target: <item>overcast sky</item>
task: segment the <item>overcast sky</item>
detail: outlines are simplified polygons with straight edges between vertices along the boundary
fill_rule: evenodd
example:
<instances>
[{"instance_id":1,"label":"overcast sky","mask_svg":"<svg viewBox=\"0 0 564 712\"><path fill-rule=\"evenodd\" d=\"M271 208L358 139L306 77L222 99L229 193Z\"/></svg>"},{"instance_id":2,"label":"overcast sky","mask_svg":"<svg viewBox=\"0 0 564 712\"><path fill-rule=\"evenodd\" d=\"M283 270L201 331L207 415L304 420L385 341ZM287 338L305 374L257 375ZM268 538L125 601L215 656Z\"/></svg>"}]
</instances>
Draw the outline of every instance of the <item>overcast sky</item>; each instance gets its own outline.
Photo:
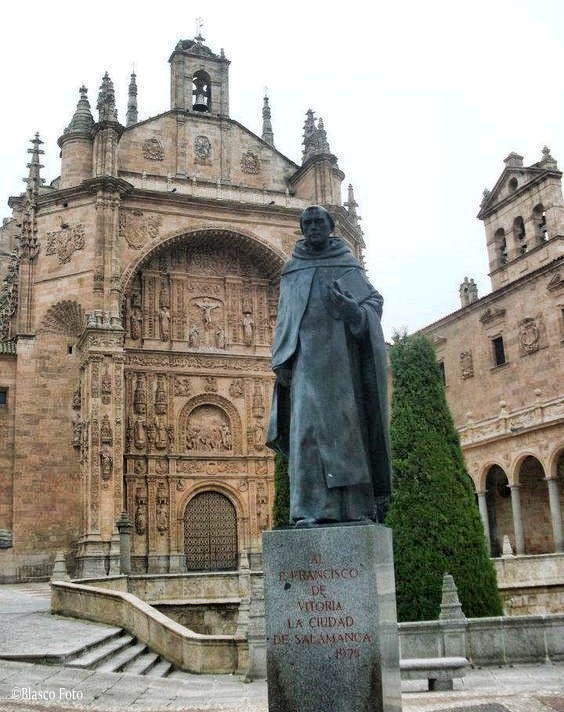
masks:
<instances>
[{"instance_id":1,"label":"overcast sky","mask_svg":"<svg viewBox=\"0 0 564 712\"><path fill-rule=\"evenodd\" d=\"M60 171L58 139L76 107L79 86L85 82L94 108L102 75L107 69L115 84L120 120L125 123L129 74L134 63L137 75L140 120L170 108L168 59L178 40L194 38L197 16L203 16L205 43L217 53L221 47L230 61L230 115L260 135L263 88L268 85L276 148L299 164L303 123L308 107L324 118L330 146L345 174L343 201L349 181L353 184L367 244L366 259L371 280L384 296L384 327L388 338L396 327L415 330L459 308L458 286L466 274L478 282L480 297L490 291L483 226L476 218L483 189L492 187L503 169L503 159L513 150L524 156L525 166L539 160L545 143L564 167L564 3L557 0L396 0L392 2L348 0L333 9L328 3L216 1L114 2L111 7L58 0L47 2L27 1L2 6L0 148L0 216L9 216L7 197L22 192L30 137L38 130L45 143L44 175L49 183Z\"/></svg>"}]
</instances>

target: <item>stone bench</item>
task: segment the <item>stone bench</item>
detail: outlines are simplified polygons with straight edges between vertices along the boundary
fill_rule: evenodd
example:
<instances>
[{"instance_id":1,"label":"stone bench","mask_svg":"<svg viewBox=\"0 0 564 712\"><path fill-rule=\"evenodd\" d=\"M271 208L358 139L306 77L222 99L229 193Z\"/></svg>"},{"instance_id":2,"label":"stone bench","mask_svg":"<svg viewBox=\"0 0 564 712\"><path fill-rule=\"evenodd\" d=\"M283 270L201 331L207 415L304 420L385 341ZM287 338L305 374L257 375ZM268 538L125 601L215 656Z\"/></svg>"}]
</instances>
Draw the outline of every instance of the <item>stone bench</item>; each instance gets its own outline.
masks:
<instances>
[{"instance_id":1,"label":"stone bench","mask_svg":"<svg viewBox=\"0 0 564 712\"><path fill-rule=\"evenodd\" d=\"M469 661L463 657L441 657L439 658L412 658L400 660L400 669L402 679L428 679L428 690L433 691L453 690L453 678L465 676L465 668L469 665Z\"/></svg>"}]
</instances>

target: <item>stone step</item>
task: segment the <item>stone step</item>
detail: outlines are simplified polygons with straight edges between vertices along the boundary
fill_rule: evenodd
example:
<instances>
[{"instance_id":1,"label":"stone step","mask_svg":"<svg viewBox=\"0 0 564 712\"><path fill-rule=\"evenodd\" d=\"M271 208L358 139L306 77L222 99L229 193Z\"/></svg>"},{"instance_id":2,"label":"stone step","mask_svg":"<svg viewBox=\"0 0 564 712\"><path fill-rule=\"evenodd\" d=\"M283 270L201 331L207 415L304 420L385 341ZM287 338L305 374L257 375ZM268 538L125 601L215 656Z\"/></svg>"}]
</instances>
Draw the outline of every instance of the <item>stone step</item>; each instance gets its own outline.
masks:
<instances>
[{"instance_id":1,"label":"stone step","mask_svg":"<svg viewBox=\"0 0 564 712\"><path fill-rule=\"evenodd\" d=\"M126 634L113 635L85 651L76 658L68 662L66 666L87 669L92 669L101 664L109 658L133 643L134 639L132 635Z\"/></svg>"},{"instance_id":2,"label":"stone step","mask_svg":"<svg viewBox=\"0 0 564 712\"><path fill-rule=\"evenodd\" d=\"M97 672L119 672L126 665L134 660L140 655L147 650L145 644L141 643L136 643L138 644L129 645L118 653L110 657L100 665L95 668Z\"/></svg>"},{"instance_id":3,"label":"stone step","mask_svg":"<svg viewBox=\"0 0 564 712\"><path fill-rule=\"evenodd\" d=\"M139 675L144 675L148 674L149 670L155 666L159 661L159 654L147 651L123 667L122 672Z\"/></svg>"},{"instance_id":4,"label":"stone step","mask_svg":"<svg viewBox=\"0 0 564 712\"><path fill-rule=\"evenodd\" d=\"M201 679L202 676L198 676L193 673L188 672L180 670L174 670L166 677L169 679L174 679L178 681L191 682L196 678Z\"/></svg>"},{"instance_id":5,"label":"stone step","mask_svg":"<svg viewBox=\"0 0 564 712\"><path fill-rule=\"evenodd\" d=\"M157 664L149 669L145 674L150 677L168 677L169 673L172 669L172 664L165 660L160 660Z\"/></svg>"}]
</instances>

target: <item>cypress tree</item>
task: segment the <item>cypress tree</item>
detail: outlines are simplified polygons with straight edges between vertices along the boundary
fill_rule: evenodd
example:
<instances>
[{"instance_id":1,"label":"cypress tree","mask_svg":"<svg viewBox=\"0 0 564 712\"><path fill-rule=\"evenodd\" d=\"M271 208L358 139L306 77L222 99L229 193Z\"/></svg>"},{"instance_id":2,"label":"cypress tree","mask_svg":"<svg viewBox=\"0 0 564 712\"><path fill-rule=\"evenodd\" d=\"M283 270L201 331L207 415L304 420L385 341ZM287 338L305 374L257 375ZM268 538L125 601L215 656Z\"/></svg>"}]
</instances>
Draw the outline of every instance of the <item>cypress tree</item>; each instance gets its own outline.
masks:
<instances>
[{"instance_id":1,"label":"cypress tree","mask_svg":"<svg viewBox=\"0 0 564 712\"><path fill-rule=\"evenodd\" d=\"M391 436L394 473L394 488L386 522L393 530L398 612L399 621L436 619L439 614L443 573L453 574L466 617L502 615L502 609L496 583L495 571L490 560L470 478L466 471L458 436L446 400L441 372L431 342L423 335L406 336L396 336L390 351L393 381Z\"/></svg>"},{"instance_id":2,"label":"cypress tree","mask_svg":"<svg viewBox=\"0 0 564 712\"><path fill-rule=\"evenodd\" d=\"M273 527L289 525L290 505L289 501L290 497L288 469L287 462L278 452L275 457L275 471L274 478L275 494L273 510Z\"/></svg>"}]
</instances>

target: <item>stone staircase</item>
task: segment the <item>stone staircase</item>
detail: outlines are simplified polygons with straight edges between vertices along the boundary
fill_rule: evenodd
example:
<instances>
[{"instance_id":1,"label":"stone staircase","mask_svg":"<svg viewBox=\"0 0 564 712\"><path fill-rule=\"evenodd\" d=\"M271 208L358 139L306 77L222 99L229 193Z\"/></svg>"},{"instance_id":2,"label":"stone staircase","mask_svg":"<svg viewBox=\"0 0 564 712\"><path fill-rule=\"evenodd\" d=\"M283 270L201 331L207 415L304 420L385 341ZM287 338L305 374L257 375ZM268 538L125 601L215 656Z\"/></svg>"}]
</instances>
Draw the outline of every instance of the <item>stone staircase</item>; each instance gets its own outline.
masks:
<instances>
[{"instance_id":1,"label":"stone staircase","mask_svg":"<svg viewBox=\"0 0 564 712\"><path fill-rule=\"evenodd\" d=\"M65 661L65 666L75 668L93 670L103 672L115 672L156 677L165 677L174 671L174 666L159 655L153 652L144 644L139 642L131 635L122 630L117 633L111 633L95 643L87 647Z\"/></svg>"}]
</instances>

